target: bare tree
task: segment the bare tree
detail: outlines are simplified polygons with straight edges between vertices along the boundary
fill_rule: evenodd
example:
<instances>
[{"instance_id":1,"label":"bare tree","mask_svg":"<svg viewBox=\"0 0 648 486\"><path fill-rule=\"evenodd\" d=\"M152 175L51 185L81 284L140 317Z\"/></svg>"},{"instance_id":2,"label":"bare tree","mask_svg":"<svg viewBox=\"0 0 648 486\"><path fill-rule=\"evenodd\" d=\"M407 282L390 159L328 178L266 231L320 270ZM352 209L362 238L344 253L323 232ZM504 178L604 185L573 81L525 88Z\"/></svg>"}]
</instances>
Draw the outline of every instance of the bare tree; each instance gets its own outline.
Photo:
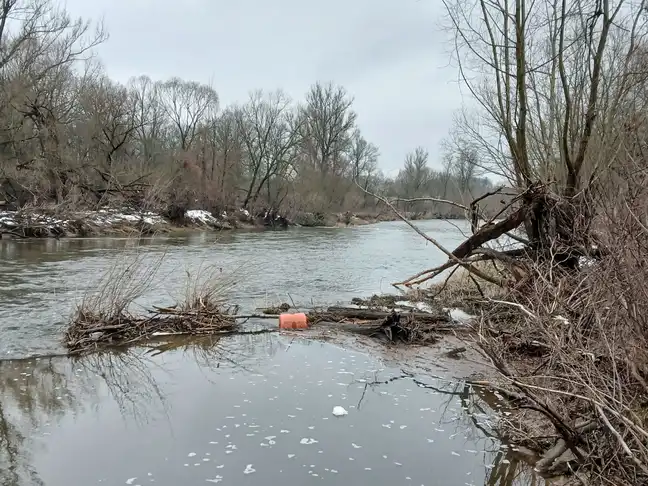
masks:
<instances>
[{"instance_id":1,"label":"bare tree","mask_svg":"<svg viewBox=\"0 0 648 486\"><path fill-rule=\"evenodd\" d=\"M421 195L425 190L430 179L431 172L428 166L429 152L422 147L416 147L414 151L407 154L405 158L404 167L399 173L398 177L405 190L406 194L410 197L416 197Z\"/></svg>"},{"instance_id":2,"label":"bare tree","mask_svg":"<svg viewBox=\"0 0 648 486\"><path fill-rule=\"evenodd\" d=\"M191 146L197 134L200 124L204 122L210 113L216 111L218 107L218 94L209 86L191 81L184 81L179 78L173 78L168 81L159 84L159 95L165 112L175 130L179 148L184 151Z\"/></svg>"},{"instance_id":3,"label":"bare tree","mask_svg":"<svg viewBox=\"0 0 648 486\"><path fill-rule=\"evenodd\" d=\"M559 193L568 198L581 194L593 176L615 155L619 144L615 126L618 122L620 102L628 86L629 60L634 55L637 41L646 33L643 1L620 0L527 2L523 1L444 0L454 32L461 78L481 108L483 121L480 140L489 144L491 152L503 154L497 160L521 189L538 182L552 183ZM531 241L544 240L540 227L545 224L530 217L526 225ZM571 227L568 216L560 225ZM483 137L484 128L490 130L490 136Z\"/></svg>"},{"instance_id":4,"label":"bare tree","mask_svg":"<svg viewBox=\"0 0 648 486\"><path fill-rule=\"evenodd\" d=\"M24 118L20 121L14 119L5 132L14 148L14 153L21 153L22 164L32 165L35 161L45 166L50 191L59 203L63 200L69 176L63 161L64 144L61 140L61 128L71 122L75 104L74 90L76 82L74 67L91 57L93 48L105 39L105 34L100 25L93 33L89 22L71 19L65 10L55 8L52 2L45 0L24 1L14 0L3 0L0 4L0 77L4 101ZM30 130L37 135L33 137L24 137Z\"/></svg>"},{"instance_id":5,"label":"bare tree","mask_svg":"<svg viewBox=\"0 0 648 486\"><path fill-rule=\"evenodd\" d=\"M135 137L136 131L140 128L137 116L137 101L126 87L116 84L106 77L102 77L83 91L81 95L81 102L92 138L98 145L100 150L104 155L109 169L116 154L128 147L130 143Z\"/></svg>"},{"instance_id":6,"label":"bare tree","mask_svg":"<svg viewBox=\"0 0 648 486\"><path fill-rule=\"evenodd\" d=\"M297 149L300 143L299 120L290 105L290 99L281 91L265 94L261 91L257 91L251 94L247 104L237 110L236 117L239 134L243 143L247 159L249 182L243 204L246 208L255 202L264 188L268 191L268 204L272 203L270 189L272 178L285 176L292 168L292 163L297 155Z\"/></svg>"},{"instance_id":7,"label":"bare tree","mask_svg":"<svg viewBox=\"0 0 648 486\"><path fill-rule=\"evenodd\" d=\"M353 99L349 97L345 89L331 83L325 84L317 83L311 87L306 97L305 105L301 111L304 122L302 126L303 138L310 154L324 177L330 173L338 175L346 169L343 157L349 146L355 124L356 114L352 110Z\"/></svg>"},{"instance_id":8,"label":"bare tree","mask_svg":"<svg viewBox=\"0 0 648 486\"><path fill-rule=\"evenodd\" d=\"M348 153L352 168L352 180L366 188L369 180L377 168L377 161L379 154L379 148L366 140L357 128L353 133Z\"/></svg>"},{"instance_id":9,"label":"bare tree","mask_svg":"<svg viewBox=\"0 0 648 486\"><path fill-rule=\"evenodd\" d=\"M166 115L160 99L159 86L155 83L147 76L140 76L129 80L129 88L135 104L136 132L139 144L139 151L143 158L147 161L153 160L162 150L166 136L165 128L166 120Z\"/></svg>"},{"instance_id":10,"label":"bare tree","mask_svg":"<svg viewBox=\"0 0 648 486\"><path fill-rule=\"evenodd\" d=\"M212 164L212 172L211 176L212 180L218 179L218 185L220 194L225 194L226 184L228 179L233 182L238 179L238 174L241 162L243 148L240 134L238 129L236 115L232 109L226 109L211 125L211 138L213 142L214 152L215 157ZM216 177L216 169L220 169Z\"/></svg>"},{"instance_id":11,"label":"bare tree","mask_svg":"<svg viewBox=\"0 0 648 486\"><path fill-rule=\"evenodd\" d=\"M477 149L466 137L455 135L444 141L443 146L445 153L444 158L447 165L446 170L455 177L453 177L462 198L465 201L466 196L470 196L471 183L481 175L479 156Z\"/></svg>"}]
</instances>

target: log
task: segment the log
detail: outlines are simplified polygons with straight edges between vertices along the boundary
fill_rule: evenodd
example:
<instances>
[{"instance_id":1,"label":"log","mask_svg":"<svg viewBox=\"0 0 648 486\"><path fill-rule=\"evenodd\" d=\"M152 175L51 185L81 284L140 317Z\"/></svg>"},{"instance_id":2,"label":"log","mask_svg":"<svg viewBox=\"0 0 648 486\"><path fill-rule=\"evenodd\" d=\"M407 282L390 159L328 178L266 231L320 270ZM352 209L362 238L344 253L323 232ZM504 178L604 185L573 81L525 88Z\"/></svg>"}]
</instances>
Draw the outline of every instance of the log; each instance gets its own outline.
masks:
<instances>
[{"instance_id":1,"label":"log","mask_svg":"<svg viewBox=\"0 0 648 486\"><path fill-rule=\"evenodd\" d=\"M452 252L453 256L459 259L463 259L472 254L473 251L489 241L495 240L504 234L517 228L524 222L529 210L525 205L517 210L505 219L495 224L484 226L467 239Z\"/></svg>"},{"instance_id":2,"label":"log","mask_svg":"<svg viewBox=\"0 0 648 486\"><path fill-rule=\"evenodd\" d=\"M329 307L325 313L350 319L375 320L388 319L393 313L368 309L357 309L341 307ZM435 314L423 312L403 312L399 313L401 317L411 317L419 321L432 322L438 322L449 323L453 321L450 316L446 314ZM317 312L312 314L316 316Z\"/></svg>"},{"instance_id":3,"label":"log","mask_svg":"<svg viewBox=\"0 0 648 486\"><path fill-rule=\"evenodd\" d=\"M335 328L336 330L369 336L373 336L379 334L384 334L383 320L381 320L364 323L331 322L323 321L317 325L328 325Z\"/></svg>"}]
</instances>

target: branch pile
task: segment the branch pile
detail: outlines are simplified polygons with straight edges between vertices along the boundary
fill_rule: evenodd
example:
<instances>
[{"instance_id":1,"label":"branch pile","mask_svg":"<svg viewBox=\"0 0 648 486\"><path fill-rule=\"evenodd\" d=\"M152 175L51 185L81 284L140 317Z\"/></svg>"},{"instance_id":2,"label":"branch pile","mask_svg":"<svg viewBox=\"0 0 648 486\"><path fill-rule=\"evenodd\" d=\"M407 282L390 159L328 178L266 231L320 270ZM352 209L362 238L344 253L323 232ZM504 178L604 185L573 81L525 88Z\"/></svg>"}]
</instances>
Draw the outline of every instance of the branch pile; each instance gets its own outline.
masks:
<instances>
[{"instance_id":1,"label":"branch pile","mask_svg":"<svg viewBox=\"0 0 648 486\"><path fill-rule=\"evenodd\" d=\"M451 317L445 312L405 312L395 308L388 311L371 308L360 309L358 308L330 307L325 311L308 313L308 320L311 325L323 323L334 325L335 329L346 332L360 334L377 339L395 343L418 344L423 345L437 343L439 332L460 331L459 326L453 324Z\"/></svg>"},{"instance_id":2,"label":"branch pile","mask_svg":"<svg viewBox=\"0 0 648 486\"><path fill-rule=\"evenodd\" d=\"M136 314L130 310L153 289L159 269L165 258L165 253L140 252L125 250L117 256L113 266L109 267L92 292L88 292L76 309L65 333L64 343L70 354L82 354L108 347L133 345L161 336L194 335L220 335L233 332L239 327L235 317L239 307L228 307L225 303L226 292L237 282L233 275L223 274L221 268L215 265L198 268L195 272L186 271L187 279L185 291L174 306L145 308L144 313Z\"/></svg>"},{"instance_id":3,"label":"branch pile","mask_svg":"<svg viewBox=\"0 0 648 486\"><path fill-rule=\"evenodd\" d=\"M82 354L105 347L133 345L160 336L193 335L220 335L234 332L238 327L233 310L211 302L197 301L190 307L155 307L148 311L150 316L136 316L125 312L111 316L104 316L81 310L76 315L65 333L65 344L71 354Z\"/></svg>"}]
</instances>

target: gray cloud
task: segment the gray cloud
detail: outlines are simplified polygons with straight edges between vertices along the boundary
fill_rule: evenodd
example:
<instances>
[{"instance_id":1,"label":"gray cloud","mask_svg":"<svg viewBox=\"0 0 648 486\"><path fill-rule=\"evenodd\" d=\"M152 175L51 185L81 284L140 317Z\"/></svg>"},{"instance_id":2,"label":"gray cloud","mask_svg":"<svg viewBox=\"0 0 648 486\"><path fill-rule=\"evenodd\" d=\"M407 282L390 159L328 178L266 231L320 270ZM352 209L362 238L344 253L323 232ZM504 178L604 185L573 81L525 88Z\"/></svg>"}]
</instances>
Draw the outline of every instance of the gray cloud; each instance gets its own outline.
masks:
<instances>
[{"instance_id":1,"label":"gray cloud","mask_svg":"<svg viewBox=\"0 0 648 486\"><path fill-rule=\"evenodd\" d=\"M438 29L442 6L440 0L366 0L317 2L300 0L186 0L182 2L165 0L67 0L66 5L72 15L105 20L111 38L98 49L108 74L121 81L144 73L157 80L177 76L213 83L224 104L245 100L250 90L281 88L296 99L301 99L311 83L320 80L343 84L356 99L355 108L359 115L359 124L366 137L381 147L381 168L389 173L399 168L406 152L420 144L430 150L432 163L437 163L439 142L446 135L453 111L460 106L461 98L454 68L448 66L448 38Z\"/></svg>"}]
</instances>

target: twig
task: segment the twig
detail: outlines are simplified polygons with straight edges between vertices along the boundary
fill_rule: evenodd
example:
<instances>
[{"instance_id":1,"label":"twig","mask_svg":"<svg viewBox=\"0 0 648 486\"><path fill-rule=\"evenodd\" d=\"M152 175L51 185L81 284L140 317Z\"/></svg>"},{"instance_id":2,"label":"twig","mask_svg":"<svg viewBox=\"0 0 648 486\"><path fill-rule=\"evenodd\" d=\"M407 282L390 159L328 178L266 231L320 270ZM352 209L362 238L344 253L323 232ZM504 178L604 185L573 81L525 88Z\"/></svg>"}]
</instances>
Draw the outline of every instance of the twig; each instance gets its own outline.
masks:
<instances>
[{"instance_id":1,"label":"twig","mask_svg":"<svg viewBox=\"0 0 648 486\"><path fill-rule=\"evenodd\" d=\"M463 261L448 250L435 239L424 232L404 216L387 200L383 197L366 190L356 182L354 183L364 192L381 201L385 204L404 222L425 239L434 245L451 259L468 270L470 272L487 281L499 286L505 286L505 281L488 275L478 269Z\"/></svg>"},{"instance_id":2,"label":"twig","mask_svg":"<svg viewBox=\"0 0 648 486\"><path fill-rule=\"evenodd\" d=\"M402 198L396 198L391 200L390 203L397 202L422 202L424 201L441 203L451 205L469 212L470 208L462 204L452 201L444 199L431 197L420 197L418 198L408 198L410 199Z\"/></svg>"},{"instance_id":3,"label":"twig","mask_svg":"<svg viewBox=\"0 0 648 486\"><path fill-rule=\"evenodd\" d=\"M515 302L511 302L507 301L491 299L487 299L486 302L494 303L511 306L519 309L532 319L538 320L538 317L529 310L523 305Z\"/></svg>"},{"instance_id":4,"label":"twig","mask_svg":"<svg viewBox=\"0 0 648 486\"><path fill-rule=\"evenodd\" d=\"M625 441L619 432L614 428L605 414L599 405L595 405L596 410L604 423L610 432L616 437L619 444L622 448L626 454L647 476L648 474L648 468L634 455Z\"/></svg>"}]
</instances>

